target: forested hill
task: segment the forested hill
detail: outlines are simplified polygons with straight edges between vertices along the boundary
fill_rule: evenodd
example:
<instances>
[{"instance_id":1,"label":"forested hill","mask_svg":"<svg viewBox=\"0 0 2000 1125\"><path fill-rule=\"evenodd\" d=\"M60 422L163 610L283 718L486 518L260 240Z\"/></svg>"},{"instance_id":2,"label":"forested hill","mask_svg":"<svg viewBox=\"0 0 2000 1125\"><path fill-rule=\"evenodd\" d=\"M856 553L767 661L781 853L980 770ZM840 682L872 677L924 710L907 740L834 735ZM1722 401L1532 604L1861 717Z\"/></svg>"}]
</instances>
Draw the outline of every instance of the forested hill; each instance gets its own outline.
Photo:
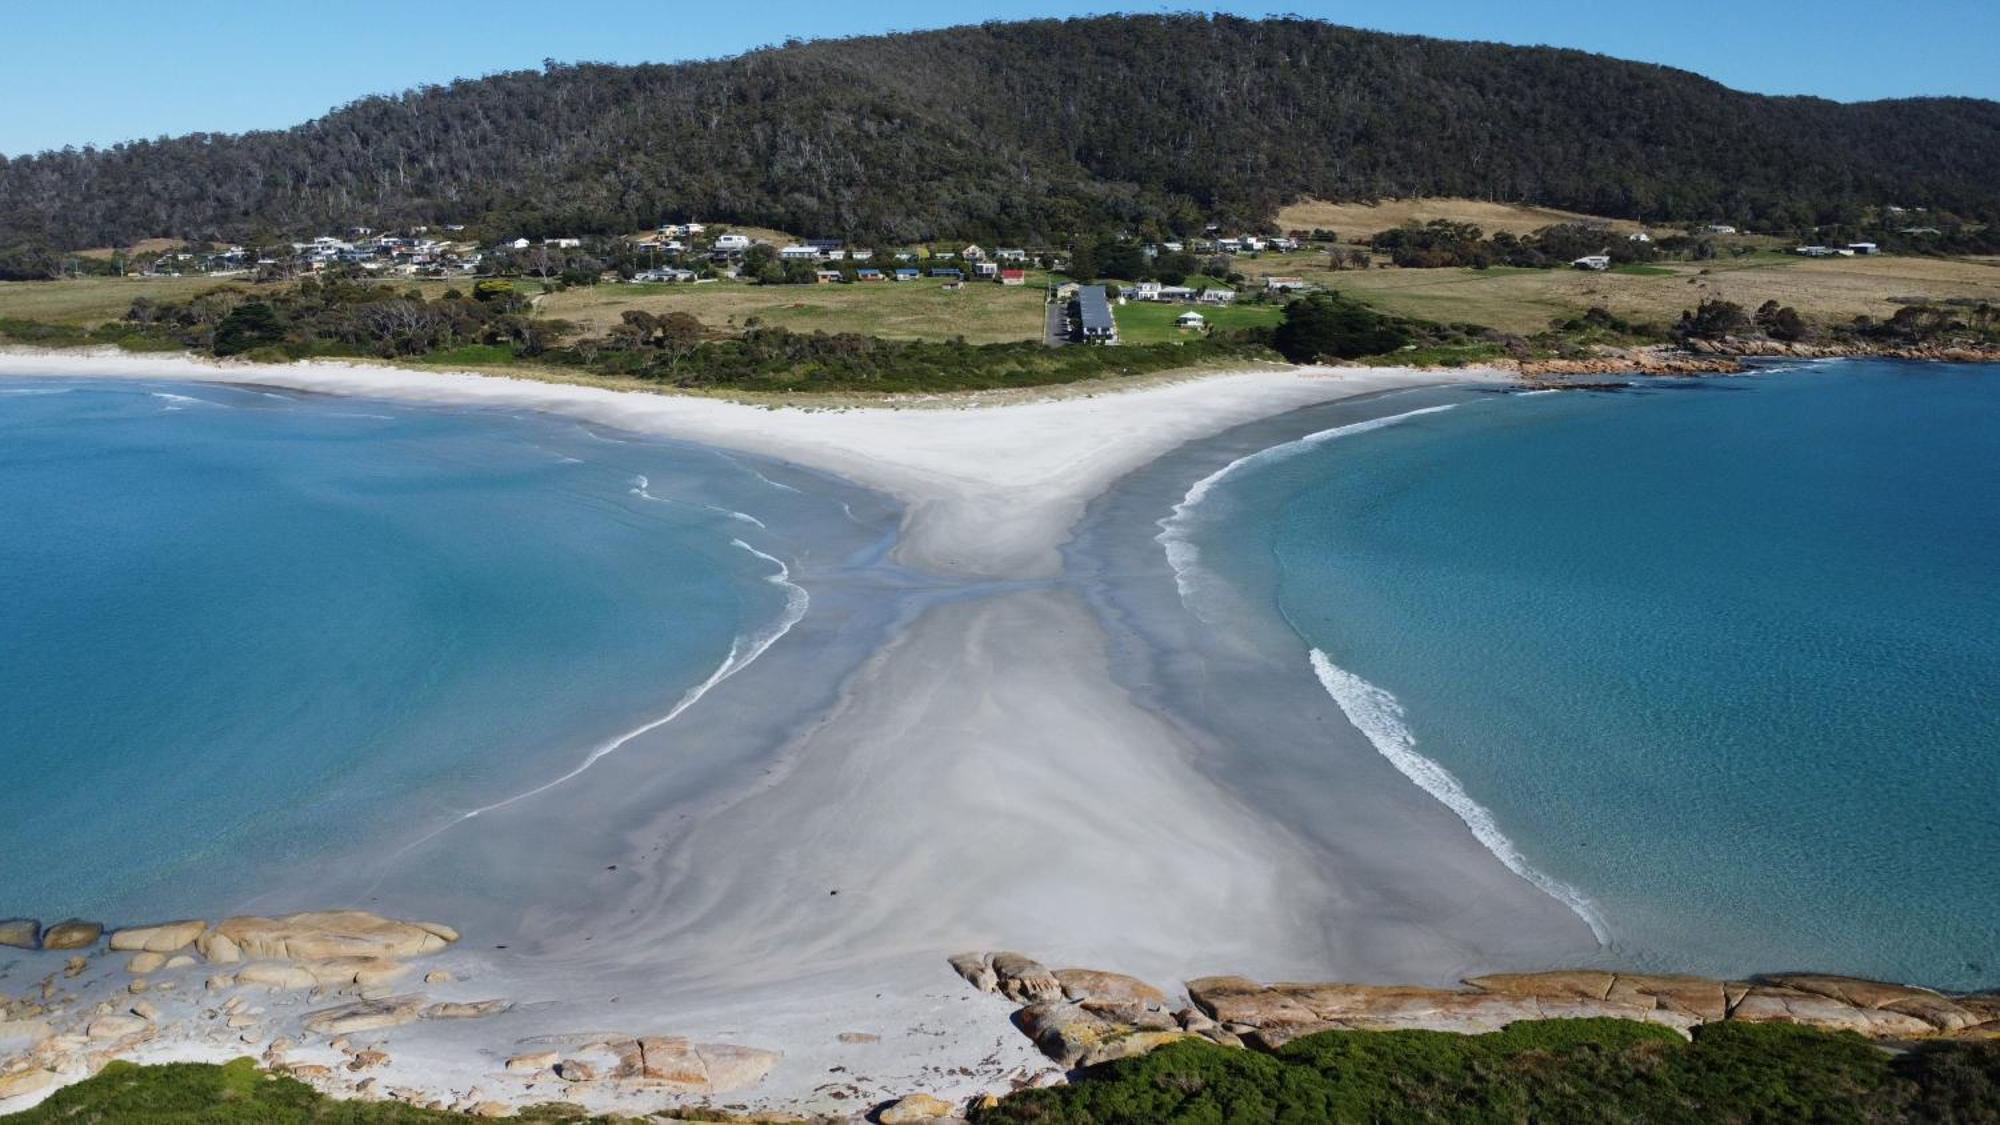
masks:
<instances>
[{"instance_id":1,"label":"forested hill","mask_svg":"<svg viewBox=\"0 0 2000 1125\"><path fill-rule=\"evenodd\" d=\"M647 66L555 65L361 100L287 131L188 137L0 160L0 246L99 247L157 235L242 241L367 223L464 222L491 234L613 233L686 217L769 226L822 237L1056 240L1085 229L1257 221L1297 196L1457 195L1527 202L1650 220L1717 219L1766 228L1810 223L1878 202L1943 208L1971 218L2000 219L2000 103L1969 99L1914 99L1857 104L1740 94L1694 74L1572 51L1457 42L1358 31L1307 20L1150 16L1025 22L786 45L719 61Z\"/></svg>"}]
</instances>

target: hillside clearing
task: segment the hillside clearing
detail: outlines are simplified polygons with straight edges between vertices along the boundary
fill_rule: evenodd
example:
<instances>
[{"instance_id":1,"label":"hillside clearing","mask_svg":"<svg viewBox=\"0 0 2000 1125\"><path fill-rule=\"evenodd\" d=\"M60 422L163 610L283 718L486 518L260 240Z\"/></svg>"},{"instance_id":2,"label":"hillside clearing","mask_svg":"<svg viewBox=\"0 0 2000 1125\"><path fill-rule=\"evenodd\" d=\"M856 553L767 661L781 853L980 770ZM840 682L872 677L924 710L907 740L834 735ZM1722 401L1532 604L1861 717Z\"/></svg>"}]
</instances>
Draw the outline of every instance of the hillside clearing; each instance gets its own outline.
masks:
<instances>
[{"instance_id":1,"label":"hillside clearing","mask_svg":"<svg viewBox=\"0 0 2000 1125\"><path fill-rule=\"evenodd\" d=\"M1276 221L1281 231L1323 229L1334 230L1344 241L1354 241L1394 227L1424 223L1438 219L1475 224L1489 234L1504 231L1522 236L1556 224L1575 223L1602 225L1625 234L1643 229L1641 224L1627 220L1603 218L1550 208L1459 198L1414 198L1384 200L1373 203L1336 203L1307 199L1280 209Z\"/></svg>"}]
</instances>

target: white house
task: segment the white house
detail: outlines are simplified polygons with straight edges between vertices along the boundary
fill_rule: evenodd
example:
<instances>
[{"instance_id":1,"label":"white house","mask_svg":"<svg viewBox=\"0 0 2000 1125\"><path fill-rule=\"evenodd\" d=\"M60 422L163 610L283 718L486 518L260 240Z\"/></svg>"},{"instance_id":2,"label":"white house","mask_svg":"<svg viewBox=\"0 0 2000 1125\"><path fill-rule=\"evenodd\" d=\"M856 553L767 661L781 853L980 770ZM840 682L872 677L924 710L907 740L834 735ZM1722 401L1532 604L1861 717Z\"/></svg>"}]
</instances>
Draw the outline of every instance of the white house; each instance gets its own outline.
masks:
<instances>
[{"instance_id":1,"label":"white house","mask_svg":"<svg viewBox=\"0 0 2000 1125\"><path fill-rule=\"evenodd\" d=\"M1878 244L1871 242L1856 242L1847 244L1847 249L1861 255L1872 255L1879 252Z\"/></svg>"},{"instance_id":2,"label":"white house","mask_svg":"<svg viewBox=\"0 0 2000 1125\"><path fill-rule=\"evenodd\" d=\"M1720 235L1733 235L1738 233L1737 228L1732 225L1726 224L1717 223L1710 224L1705 228L1708 233Z\"/></svg>"},{"instance_id":3,"label":"white house","mask_svg":"<svg viewBox=\"0 0 2000 1125\"><path fill-rule=\"evenodd\" d=\"M1001 262L1024 262L1027 257L1026 250L1015 248L1004 248L995 251L995 258Z\"/></svg>"},{"instance_id":4,"label":"white house","mask_svg":"<svg viewBox=\"0 0 2000 1125\"><path fill-rule=\"evenodd\" d=\"M809 245L793 244L780 248L779 253L779 259L787 261L815 261L818 257L818 251Z\"/></svg>"},{"instance_id":5,"label":"white house","mask_svg":"<svg viewBox=\"0 0 2000 1125\"><path fill-rule=\"evenodd\" d=\"M580 247L583 241L579 238L569 237L545 238L542 245L567 249Z\"/></svg>"},{"instance_id":6,"label":"white house","mask_svg":"<svg viewBox=\"0 0 2000 1125\"><path fill-rule=\"evenodd\" d=\"M1628 235L1628 241L1639 243L1649 243L1653 241L1651 237L1646 231L1639 231Z\"/></svg>"},{"instance_id":7,"label":"white house","mask_svg":"<svg viewBox=\"0 0 2000 1125\"><path fill-rule=\"evenodd\" d=\"M743 251L749 248L751 241L748 236L737 233L727 233L718 236L713 243L714 249L722 251Z\"/></svg>"},{"instance_id":8,"label":"white house","mask_svg":"<svg viewBox=\"0 0 2000 1125\"><path fill-rule=\"evenodd\" d=\"M1295 292L1305 289L1307 284L1303 278L1292 276L1274 276L1265 278L1266 289L1271 292Z\"/></svg>"},{"instance_id":9,"label":"white house","mask_svg":"<svg viewBox=\"0 0 2000 1125\"><path fill-rule=\"evenodd\" d=\"M1201 313L1190 310L1179 315L1174 322L1175 328L1190 329L1198 329L1206 327L1206 319Z\"/></svg>"},{"instance_id":10,"label":"white house","mask_svg":"<svg viewBox=\"0 0 2000 1125\"><path fill-rule=\"evenodd\" d=\"M966 247L960 252L960 257L967 261L976 262L984 260L987 256L985 250L974 243Z\"/></svg>"},{"instance_id":11,"label":"white house","mask_svg":"<svg viewBox=\"0 0 2000 1125\"><path fill-rule=\"evenodd\" d=\"M1601 254L1587 255L1572 261L1573 268L1603 271L1610 269L1611 260L1608 254Z\"/></svg>"}]
</instances>

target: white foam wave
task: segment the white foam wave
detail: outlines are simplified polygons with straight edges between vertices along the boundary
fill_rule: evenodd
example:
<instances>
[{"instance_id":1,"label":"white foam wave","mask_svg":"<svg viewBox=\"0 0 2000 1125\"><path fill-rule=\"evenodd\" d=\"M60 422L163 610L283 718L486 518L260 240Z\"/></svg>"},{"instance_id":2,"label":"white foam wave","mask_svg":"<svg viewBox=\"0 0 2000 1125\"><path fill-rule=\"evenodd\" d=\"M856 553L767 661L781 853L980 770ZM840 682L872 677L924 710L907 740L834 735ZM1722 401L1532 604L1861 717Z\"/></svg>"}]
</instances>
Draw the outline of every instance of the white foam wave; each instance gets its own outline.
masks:
<instances>
[{"instance_id":1,"label":"white foam wave","mask_svg":"<svg viewBox=\"0 0 2000 1125\"><path fill-rule=\"evenodd\" d=\"M700 507L698 508L721 515L738 522L747 523L760 529L768 529L767 525L758 518L747 513L712 504L702 503L690 505L686 502L667 497L656 496L649 491L650 479L643 475L633 477L633 486L628 490L631 494L646 500L664 504Z\"/></svg>"},{"instance_id":2,"label":"white foam wave","mask_svg":"<svg viewBox=\"0 0 2000 1125\"><path fill-rule=\"evenodd\" d=\"M1196 481L1168 515L1157 522L1161 530L1155 538L1162 546L1173 572L1183 605L1203 620L1211 619L1200 610L1197 590L1199 551L1191 532L1192 513L1220 482L1245 469L1282 460L1329 441L1394 425L1412 418L1454 409L1455 402L1338 426L1244 456Z\"/></svg>"},{"instance_id":3,"label":"white foam wave","mask_svg":"<svg viewBox=\"0 0 2000 1125\"><path fill-rule=\"evenodd\" d=\"M775 489L793 493L801 493L801 489L769 478L751 466L734 457L724 454L720 454L725 460L749 473L765 484Z\"/></svg>"},{"instance_id":4,"label":"white foam wave","mask_svg":"<svg viewBox=\"0 0 2000 1125\"><path fill-rule=\"evenodd\" d=\"M1489 811L1469 796L1457 778L1445 767L1417 752L1415 737L1404 721L1405 710L1393 694L1335 665L1323 651L1312 648L1310 656L1315 675L1346 716L1396 769L1457 815L1479 841L1509 869L1569 908L1587 925L1600 945L1609 944L1609 928L1590 900L1579 890L1536 869L1499 827Z\"/></svg>"},{"instance_id":5,"label":"white foam wave","mask_svg":"<svg viewBox=\"0 0 2000 1125\"><path fill-rule=\"evenodd\" d=\"M607 756L619 750L636 739L675 720L718 685L751 664L804 618L811 602L807 590L792 581L788 564L738 539L731 545L775 566L777 572L764 580L786 590L786 607L775 623L761 631L736 637L726 657L707 678L687 691L666 713L594 747L572 769L540 785L501 800L464 812L431 832L399 849L394 856L401 856L466 821L544 794L578 777Z\"/></svg>"}]
</instances>

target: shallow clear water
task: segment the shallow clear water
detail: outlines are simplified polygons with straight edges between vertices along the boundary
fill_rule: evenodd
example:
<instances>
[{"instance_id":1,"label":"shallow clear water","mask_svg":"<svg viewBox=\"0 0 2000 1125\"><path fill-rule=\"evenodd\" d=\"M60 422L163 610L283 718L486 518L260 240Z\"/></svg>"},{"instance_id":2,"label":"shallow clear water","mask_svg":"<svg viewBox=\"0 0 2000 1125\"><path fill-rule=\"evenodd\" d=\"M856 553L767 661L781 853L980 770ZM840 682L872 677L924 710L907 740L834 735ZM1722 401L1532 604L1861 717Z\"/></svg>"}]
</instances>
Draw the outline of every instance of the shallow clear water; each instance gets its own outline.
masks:
<instances>
[{"instance_id":1,"label":"shallow clear water","mask_svg":"<svg viewBox=\"0 0 2000 1125\"><path fill-rule=\"evenodd\" d=\"M1967 988L2000 985L2000 407L2000 369L1851 361L1726 380L1651 381L1622 392L1524 395L1463 391L1377 412L1400 415L1247 459L1201 488L1165 526L1191 607L1218 620L1245 613L1278 621L1343 709L1399 768L1454 808L1497 853L1604 930L1606 963L1728 973L1808 967Z\"/></svg>"},{"instance_id":2,"label":"shallow clear water","mask_svg":"<svg viewBox=\"0 0 2000 1125\"><path fill-rule=\"evenodd\" d=\"M210 908L274 868L362 842L421 834L455 815L558 777L635 727L656 720L791 623L805 595L787 580L788 562L815 527L846 520L837 498L806 493L718 453L590 431L560 419L408 407L240 388L0 379L0 915L131 917Z\"/></svg>"}]
</instances>

